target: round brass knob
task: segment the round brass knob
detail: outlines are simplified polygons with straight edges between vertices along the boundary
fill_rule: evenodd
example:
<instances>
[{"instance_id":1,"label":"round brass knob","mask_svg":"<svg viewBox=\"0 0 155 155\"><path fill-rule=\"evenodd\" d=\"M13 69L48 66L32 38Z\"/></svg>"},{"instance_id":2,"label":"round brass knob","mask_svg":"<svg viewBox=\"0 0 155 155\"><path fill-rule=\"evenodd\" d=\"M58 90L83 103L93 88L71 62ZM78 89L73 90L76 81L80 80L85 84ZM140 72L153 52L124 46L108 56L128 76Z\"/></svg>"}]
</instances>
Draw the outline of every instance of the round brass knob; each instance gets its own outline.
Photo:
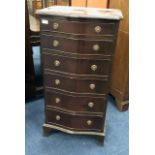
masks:
<instances>
[{"instance_id":1,"label":"round brass knob","mask_svg":"<svg viewBox=\"0 0 155 155\"><path fill-rule=\"evenodd\" d=\"M97 69L97 65L91 65L91 70L96 71Z\"/></svg>"},{"instance_id":2,"label":"round brass knob","mask_svg":"<svg viewBox=\"0 0 155 155\"><path fill-rule=\"evenodd\" d=\"M53 29L56 29L54 30L58 29L59 25L58 23L53 23Z\"/></svg>"},{"instance_id":3,"label":"round brass knob","mask_svg":"<svg viewBox=\"0 0 155 155\"><path fill-rule=\"evenodd\" d=\"M94 46L93 44L93 49L94 51L98 51L100 48L101 47L97 44L95 44Z\"/></svg>"},{"instance_id":4,"label":"round brass knob","mask_svg":"<svg viewBox=\"0 0 155 155\"><path fill-rule=\"evenodd\" d=\"M96 26L94 29L96 33L100 33L102 29L101 26Z\"/></svg>"},{"instance_id":5,"label":"round brass knob","mask_svg":"<svg viewBox=\"0 0 155 155\"><path fill-rule=\"evenodd\" d=\"M55 102L58 103L60 103L60 98L55 98Z\"/></svg>"},{"instance_id":6,"label":"round brass knob","mask_svg":"<svg viewBox=\"0 0 155 155\"><path fill-rule=\"evenodd\" d=\"M90 121L89 119L87 122L87 125L91 125L92 123L91 119Z\"/></svg>"},{"instance_id":7,"label":"round brass knob","mask_svg":"<svg viewBox=\"0 0 155 155\"><path fill-rule=\"evenodd\" d=\"M53 46L56 47L59 45L59 41L58 40L54 40L53 42Z\"/></svg>"},{"instance_id":8,"label":"round brass knob","mask_svg":"<svg viewBox=\"0 0 155 155\"><path fill-rule=\"evenodd\" d=\"M60 84L60 80L59 79L55 79L55 84L58 85Z\"/></svg>"},{"instance_id":9,"label":"round brass knob","mask_svg":"<svg viewBox=\"0 0 155 155\"><path fill-rule=\"evenodd\" d=\"M56 115L56 120L60 120L62 118L58 115Z\"/></svg>"},{"instance_id":10,"label":"round brass knob","mask_svg":"<svg viewBox=\"0 0 155 155\"><path fill-rule=\"evenodd\" d=\"M89 102L88 105L91 109L94 105L94 103L93 102Z\"/></svg>"},{"instance_id":11,"label":"round brass knob","mask_svg":"<svg viewBox=\"0 0 155 155\"><path fill-rule=\"evenodd\" d=\"M54 64L56 67L60 66L60 61L59 60L55 60L54 63Z\"/></svg>"},{"instance_id":12,"label":"round brass knob","mask_svg":"<svg viewBox=\"0 0 155 155\"><path fill-rule=\"evenodd\" d=\"M95 84L91 84L89 85L90 89L95 89Z\"/></svg>"}]
</instances>

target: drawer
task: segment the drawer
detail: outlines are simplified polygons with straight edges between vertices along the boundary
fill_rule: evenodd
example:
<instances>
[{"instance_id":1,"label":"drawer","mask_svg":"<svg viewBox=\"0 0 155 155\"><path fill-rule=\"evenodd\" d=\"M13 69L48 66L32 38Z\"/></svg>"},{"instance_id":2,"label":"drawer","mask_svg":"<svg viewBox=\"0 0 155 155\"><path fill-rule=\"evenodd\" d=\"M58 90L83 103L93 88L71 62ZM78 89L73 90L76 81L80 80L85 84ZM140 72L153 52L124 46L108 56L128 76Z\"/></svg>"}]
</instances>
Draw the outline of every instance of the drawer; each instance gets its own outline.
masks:
<instances>
[{"instance_id":1,"label":"drawer","mask_svg":"<svg viewBox=\"0 0 155 155\"><path fill-rule=\"evenodd\" d=\"M62 127L65 127L71 129L80 130L101 131L103 130L103 120L104 122L103 116L99 116L85 115L72 115L64 111L60 111L53 109L46 109L46 123L52 124L55 125Z\"/></svg>"},{"instance_id":2,"label":"drawer","mask_svg":"<svg viewBox=\"0 0 155 155\"><path fill-rule=\"evenodd\" d=\"M75 35L107 35L107 36L111 35L115 35L116 31L116 23L106 22L103 23L103 20L102 23L88 22L71 21L61 20L52 20L47 18L43 18L42 20L41 18L41 31L47 31L63 33ZM44 22L45 21L47 22Z\"/></svg>"},{"instance_id":3,"label":"drawer","mask_svg":"<svg viewBox=\"0 0 155 155\"><path fill-rule=\"evenodd\" d=\"M73 95L65 94L59 91L52 91L46 90L45 93L45 102L47 106L51 106L58 107L63 109L70 110L76 112L88 112L99 113L103 113L104 110L105 112L106 106L106 97L102 97L84 96L77 96Z\"/></svg>"},{"instance_id":4,"label":"drawer","mask_svg":"<svg viewBox=\"0 0 155 155\"><path fill-rule=\"evenodd\" d=\"M102 40L93 41L95 40L78 39L68 38L49 35L41 35L41 42L42 48L46 48L58 50L68 52L74 53L87 54L100 54L111 55L114 48L114 44L113 41L109 40L101 41Z\"/></svg>"},{"instance_id":5,"label":"drawer","mask_svg":"<svg viewBox=\"0 0 155 155\"><path fill-rule=\"evenodd\" d=\"M52 73L45 73L44 76L44 84L46 88L50 87L63 90L70 92L84 93L88 94L86 93L104 94L107 93L108 89L108 80L102 80L90 78L84 78L67 76L62 74L60 75Z\"/></svg>"},{"instance_id":6,"label":"drawer","mask_svg":"<svg viewBox=\"0 0 155 155\"><path fill-rule=\"evenodd\" d=\"M109 73L111 69L111 61L109 60L102 60L84 59L77 59L76 56L71 58L72 57L66 56L64 56L50 53L44 52L42 56L43 66L44 64L44 69L53 70L55 70L65 72L78 74L82 74L103 75L109 75Z\"/></svg>"}]
</instances>

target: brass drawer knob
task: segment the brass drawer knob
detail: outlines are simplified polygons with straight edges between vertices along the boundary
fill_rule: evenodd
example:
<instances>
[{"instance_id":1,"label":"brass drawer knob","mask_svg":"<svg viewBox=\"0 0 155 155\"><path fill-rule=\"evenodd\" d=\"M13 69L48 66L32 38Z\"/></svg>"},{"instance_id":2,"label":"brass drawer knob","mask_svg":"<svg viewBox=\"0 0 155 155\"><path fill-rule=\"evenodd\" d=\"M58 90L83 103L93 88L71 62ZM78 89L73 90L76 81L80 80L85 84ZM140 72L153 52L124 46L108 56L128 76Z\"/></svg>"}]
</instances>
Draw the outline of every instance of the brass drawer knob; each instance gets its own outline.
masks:
<instances>
[{"instance_id":1,"label":"brass drawer knob","mask_svg":"<svg viewBox=\"0 0 155 155\"><path fill-rule=\"evenodd\" d=\"M87 122L87 125L91 125L92 123L91 119L90 121L89 119Z\"/></svg>"},{"instance_id":2,"label":"brass drawer knob","mask_svg":"<svg viewBox=\"0 0 155 155\"><path fill-rule=\"evenodd\" d=\"M95 89L95 84L91 84L89 85L90 89L93 89L91 90Z\"/></svg>"},{"instance_id":3,"label":"brass drawer knob","mask_svg":"<svg viewBox=\"0 0 155 155\"><path fill-rule=\"evenodd\" d=\"M97 65L91 65L91 70L96 71L97 69Z\"/></svg>"},{"instance_id":4,"label":"brass drawer knob","mask_svg":"<svg viewBox=\"0 0 155 155\"><path fill-rule=\"evenodd\" d=\"M100 47L98 44L94 44L93 46L93 50L96 51L97 51L101 48Z\"/></svg>"},{"instance_id":5,"label":"brass drawer knob","mask_svg":"<svg viewBox=\"0 0 155 155\"><path fill-rule=\"evenodd\" d=\"M59 45L59 41L58 40L54 40L53 42L53 46L56 47Z\"/></svg>"},{"instance_id":6,"label":"brass drawer knob","mask_svg":"<svg viewBox=\"0 0 155 155\"><path fill-rule=\"evenodd\" d=\"M55 98L55 102L58 103L60 103L60 98Z\"/></svg>"},{"instance_id":7,"label":"brass drawer knob","mask_svg":"<svg viewBox=\"0 0 155 155\"><path fill-rule=\"evenodd\" d=\"M89 102L88 105L91 109L94 105L94 103L93 102Z\"/></svg>"},{"instance_id":8,"label":"brass drawer knob","mask_svg":"<svg viewBox=\"0 0 155 155\"><path fill-rule=\"evenodd\" d=\"M56 115L56 120L60 120L62 118L58 115Z\"/></svg>"},{"instance_id":9,"label":"brass drawer knob","mask_svg":"<svg viewBox=\"0 0 155 155\"><path fill-rule=\"evenodd\" d=\"M60 66L60 61L59 60L55 60L54 63L54 64L56 67Z\"/></svg>"},{"instance_id":10,"label":"brass drawer knob","mask_svg":"<svg viewBox=\"0 0 155 155\"><path fill-rule=\"evenodd\" d=\"M58 85L60 84L60 80L59 79L55 79L55 84Z\"/></svg>"},{"instance_id":11,"label":"brass drawer knob","mask_svg":"<svg viewBox=\"0 0 155 155\"><path fill-rule=\"evenodd\" d=\"M59 25L59 24L55 22L54 24L53 22L53 29L56 29L54 30L58 29Z\"/></svg>"},{"instance_id":12,"label":"brass drawer knob","mask_svg":"<svg viewBox=\"0 0 155 155\"><path fill-rule=\"evenodd\" d=\"M101 26L96 26L94 29L96 33L100 33L102 29Z\"/></svg>"}]
</instances>

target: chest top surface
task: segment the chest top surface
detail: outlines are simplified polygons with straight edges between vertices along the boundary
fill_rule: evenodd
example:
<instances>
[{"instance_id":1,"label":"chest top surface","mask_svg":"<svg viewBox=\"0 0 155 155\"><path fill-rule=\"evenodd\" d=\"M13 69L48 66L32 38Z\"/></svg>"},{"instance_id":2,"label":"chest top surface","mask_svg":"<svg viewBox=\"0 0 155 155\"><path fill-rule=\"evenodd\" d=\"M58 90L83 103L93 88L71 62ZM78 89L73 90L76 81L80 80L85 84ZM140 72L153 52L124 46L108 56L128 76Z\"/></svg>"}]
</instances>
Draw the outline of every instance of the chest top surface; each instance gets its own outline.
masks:
<instances>
[{"instance_id":1,"label":"chest top surface","mask_svg":"<svg viewBox=\"0 0 155 155\"><path fill-rule=\"evenodd\" d=\"M119 20L123 18L123 16L121 10L117 9L106 9L94 8L78 7L62 6L53 6L51 7L50 7L42 9L36 11L36 14L43 15L51 15L60 16L76 18L93 18L104 19L115 20Z\"/></svg>"}]
</instances>

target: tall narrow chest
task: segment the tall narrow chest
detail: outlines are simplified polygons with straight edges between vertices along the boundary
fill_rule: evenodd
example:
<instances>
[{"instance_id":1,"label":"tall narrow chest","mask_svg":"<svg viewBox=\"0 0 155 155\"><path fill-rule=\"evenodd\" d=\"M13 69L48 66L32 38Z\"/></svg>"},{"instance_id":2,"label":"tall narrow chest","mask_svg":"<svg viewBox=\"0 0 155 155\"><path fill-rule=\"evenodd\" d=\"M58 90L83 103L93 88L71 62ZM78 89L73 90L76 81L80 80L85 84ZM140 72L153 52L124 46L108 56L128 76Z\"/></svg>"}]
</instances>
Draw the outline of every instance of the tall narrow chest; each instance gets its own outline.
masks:
<instances>
[{"instance_id":1,"label":"tall narrow chest","mask_svg":"<svg viewBox=\"0 0 155 155\"><path fill-rule=\"evenodd\" d=\"M55 129L72 134L96 135L102 140L104 140L105 132L105 123L107 102L107 98L109 91L109 83L111 75L111 68L115 47L119 22L122 17L120 10L108 9L100 9L76 7L53 6L48 8L42 9L37 12L40 16L41 42L41 56L43 68L44 89L45 95L45 122L43 125L44 133L48 133L50 130Z\"/></svg>"}]
</instances>

